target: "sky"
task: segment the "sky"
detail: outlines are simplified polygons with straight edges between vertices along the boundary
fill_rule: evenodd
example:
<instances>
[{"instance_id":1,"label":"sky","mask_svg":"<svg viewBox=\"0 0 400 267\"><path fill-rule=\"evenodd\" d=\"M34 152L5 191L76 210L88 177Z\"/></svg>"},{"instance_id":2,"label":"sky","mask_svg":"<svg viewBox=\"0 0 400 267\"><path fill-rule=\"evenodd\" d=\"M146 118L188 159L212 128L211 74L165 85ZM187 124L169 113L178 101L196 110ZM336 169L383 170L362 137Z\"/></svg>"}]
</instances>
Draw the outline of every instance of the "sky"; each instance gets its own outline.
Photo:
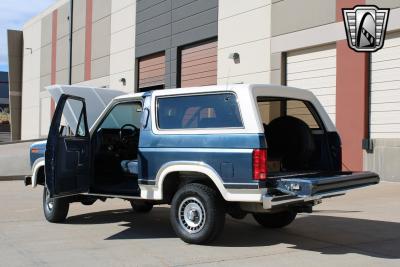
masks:
<instances>
[{"instance_id":1,"label":"sky","mask_svg":"<svg viewBox=\"0 0 400 267\"><path fill-rule=\"evenodd\" d=\"M7 29L22 30L23 24L49 6L58 0L0 0L0 71L8 71L7 42Z\"/></svg>"}]
</instances>

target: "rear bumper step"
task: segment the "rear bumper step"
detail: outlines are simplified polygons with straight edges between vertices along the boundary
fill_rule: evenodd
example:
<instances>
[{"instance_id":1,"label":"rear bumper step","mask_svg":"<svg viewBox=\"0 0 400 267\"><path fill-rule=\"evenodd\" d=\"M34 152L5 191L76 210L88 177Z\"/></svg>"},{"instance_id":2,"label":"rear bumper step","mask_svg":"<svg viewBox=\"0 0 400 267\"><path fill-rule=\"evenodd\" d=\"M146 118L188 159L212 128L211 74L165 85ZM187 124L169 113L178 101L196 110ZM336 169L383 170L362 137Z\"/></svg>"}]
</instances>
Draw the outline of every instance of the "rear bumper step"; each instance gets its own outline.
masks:
<instances>
[{"instance_id":1,"label":"rear bumper step","mask_svg":"<svg viewBox=\"0 0 400 267\"><path fill-rule=\"evenodd\" d=\"M318 201L322 199L336 196L343 195L349 190L379 183L379 177L377 174L370 172L361 172L357 173L341 173L334 175L315 175L311 177L304 177L283 179L279 179L275 181L273 188L282 194L276 195L265 194L262 198L264 209L269 209L280 206L289 205L293 205Z\"/></svg>"}]
</instances>

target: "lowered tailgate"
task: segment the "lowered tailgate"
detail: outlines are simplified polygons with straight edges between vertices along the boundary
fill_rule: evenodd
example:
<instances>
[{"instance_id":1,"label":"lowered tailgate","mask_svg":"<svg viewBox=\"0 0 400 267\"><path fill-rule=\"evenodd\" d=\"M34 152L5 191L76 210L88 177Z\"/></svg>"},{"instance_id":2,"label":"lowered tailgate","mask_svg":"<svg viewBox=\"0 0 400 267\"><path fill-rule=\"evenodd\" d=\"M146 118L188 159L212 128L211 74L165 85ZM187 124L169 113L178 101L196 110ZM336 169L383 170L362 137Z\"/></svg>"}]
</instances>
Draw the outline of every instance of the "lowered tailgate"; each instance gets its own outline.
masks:
<instances>
[{"instance_id":1,"label":"lowered tailgate","mask_svg":"<svg viewBox=\"0 0 400 267\"><path fill-rule=\"evenodd\" d=\"M380 178L377 174L370 172L342 172L330 173L318 172L316 173L293 174L287 175L279 175L271 177L268 182L269 193L263 198L264 208L271 208L275 206L295 204L299 202L307 202L343 194L348 190L362 187L379 183Z\"/></svg>"}]
</instances>

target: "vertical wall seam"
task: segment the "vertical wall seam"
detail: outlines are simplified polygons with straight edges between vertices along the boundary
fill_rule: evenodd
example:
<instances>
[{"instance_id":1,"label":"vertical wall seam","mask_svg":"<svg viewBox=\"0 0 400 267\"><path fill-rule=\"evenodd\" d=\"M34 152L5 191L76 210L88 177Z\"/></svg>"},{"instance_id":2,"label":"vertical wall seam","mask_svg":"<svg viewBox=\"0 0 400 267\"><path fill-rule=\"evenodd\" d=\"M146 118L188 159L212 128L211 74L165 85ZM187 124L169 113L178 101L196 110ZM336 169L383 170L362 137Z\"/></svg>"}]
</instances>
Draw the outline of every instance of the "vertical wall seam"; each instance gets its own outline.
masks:
<instances>
[{"instance_id":1,"label":"vertical wall seam","mask_svg":"<svg viewBox=\"0 0 400 267\"><path fill-rule=\"evenodd\" d=\"M51 83L52 85L56 84L56 73L57 53L57 24L58 10L54 10L52 14L52 40L51 47L52 51L51 58Z\"/></svg>"},{"instance_id":2,"label":"vertical wall seam","mask_svg":"<svg viewBox=\"0 0 400 267\"><path fill-rule=\"evenodd\" d=\"M86 0L86 7L85 36L85 67L84 80L86 81L91 79L91 64L92 44L92 28L93 4L93 0Z\"/></svg>"},{"instance_id":3,"label":"vertical wall seam","mask_svg":"<svg viewBox=\"0 0 400 267\"><path fill-rule=\"evenodd\" d=\"M52 29L51 56L51 83L52 85L56 84L56 74L57 54L57 37L58 11L57 9L52 12ZM55 108L55 103L53 99L52 97L50 106L51 116L54 114ZM40 132L40 127L39 129L39 134Z\"/></svg>"}]
</instances>

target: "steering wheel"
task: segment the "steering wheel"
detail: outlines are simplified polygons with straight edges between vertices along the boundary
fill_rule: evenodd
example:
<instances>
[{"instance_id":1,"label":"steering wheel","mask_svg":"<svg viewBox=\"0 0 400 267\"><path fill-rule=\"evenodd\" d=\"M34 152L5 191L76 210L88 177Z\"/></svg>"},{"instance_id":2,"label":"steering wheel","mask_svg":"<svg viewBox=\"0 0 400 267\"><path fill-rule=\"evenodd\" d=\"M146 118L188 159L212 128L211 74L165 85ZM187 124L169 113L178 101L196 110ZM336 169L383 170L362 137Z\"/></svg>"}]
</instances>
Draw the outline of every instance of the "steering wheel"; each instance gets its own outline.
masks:
<instances>
[{"instance_id":1,"label":"steering wheel","mask_svg":"<svg viewBox=\"0 0 400 267\"><path fill-rule=\"evenodd\" d=\"M124 124L120 129L120 134L119 132L120 138L122 143L125 144L128 142L129 137L135 137L140 130L139 128L134 125L130 124ZM131 128L134 130L127 131L129 130L125 128Z\"/></svg>"}]
</instances>

